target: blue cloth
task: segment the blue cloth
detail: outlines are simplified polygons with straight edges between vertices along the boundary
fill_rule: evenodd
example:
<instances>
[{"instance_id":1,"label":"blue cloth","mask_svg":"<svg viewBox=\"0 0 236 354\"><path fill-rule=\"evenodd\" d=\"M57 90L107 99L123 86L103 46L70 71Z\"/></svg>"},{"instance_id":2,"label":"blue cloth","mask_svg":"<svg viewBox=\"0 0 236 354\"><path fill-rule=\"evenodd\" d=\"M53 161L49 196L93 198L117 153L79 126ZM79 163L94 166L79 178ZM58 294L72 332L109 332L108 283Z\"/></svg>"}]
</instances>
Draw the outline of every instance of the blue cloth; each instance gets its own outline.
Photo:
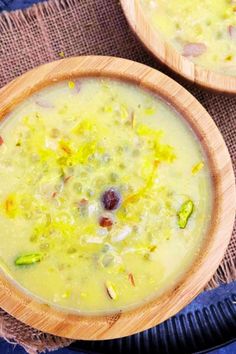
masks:
<instances>
[{"instance_id":1,"label":"blue cloth","mask_svg":"<svg viewBox=\"0 0 236 354\"><path fill-rule=\"evenodd\" d=\"M23 9L28 7L35 3L37 3L41 1L39 0L0 0L0 11L6 10L7 11L19 9Z\"/></svg>"},{"instance_id":2,"label":"blue cloth","mask_svg":"<svg viewBox=\"0 0 236 354\"><path fill-rule=\"evenodd\" d=\"M0 341L0 353L3 354L26 354L24 350L18 346L14 346L4 341ZM213 354L235 354L236 352L236 342L234 342L220 348L209 351L206 353ZM49 353L56 354L75 354L75 352L69 349L66 348L55 351ZM78 352L77 350L76 354L85 354L82 352Z\"/></svg>"}]
</instances>

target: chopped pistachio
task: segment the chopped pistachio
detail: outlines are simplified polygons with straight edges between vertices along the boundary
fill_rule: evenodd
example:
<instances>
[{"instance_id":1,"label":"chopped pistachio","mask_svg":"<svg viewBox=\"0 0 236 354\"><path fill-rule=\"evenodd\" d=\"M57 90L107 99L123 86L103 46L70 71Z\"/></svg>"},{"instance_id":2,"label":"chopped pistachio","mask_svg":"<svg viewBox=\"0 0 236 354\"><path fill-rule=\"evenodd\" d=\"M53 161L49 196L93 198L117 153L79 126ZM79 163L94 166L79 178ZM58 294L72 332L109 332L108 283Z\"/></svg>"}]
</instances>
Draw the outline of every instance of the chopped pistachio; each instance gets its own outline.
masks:
<instances>
[{"instance_id":1,"label":"chopped pistachio","mask_svg":"<svg viewBox=\"0 0 236 354\"><path fill-rule=\"evenodd\" d=\"M153 115L155 113L155 109L152 107L147 107L145 110L145 114L149 115Z\"/></svg>"},{"instance_id":2,"label":"chopped pistachio","mask_svg":"<svg viewBox=\"0 0 236 354\"><path fill-rule=\"evenodd\" d=\"M17 257L15 261L15 265L21 266L24 265L31 265L41 261L43 257L44 256L40 253L35 253L31 254L28 254Z\"/></svg>"},{"instance_id":3,"label":"chopped pistachio","mask_svg":"<svg viewBox=\"0 0 236 354\"><path fill-rule=\"evenodd\" d=\"M148 247L150 252L154 252L157 248L157 246L155 245L151 245Z\"/></svg>"},{"instance_id":4,"label":"chopped pistachio","mask_svg":"<svg viewBox=\"0 0 236 354\"><path fill-rule=\"evenodd\" d=\"M113 300L117 299L117 294L112 283L110 281L106 281L105 285L108 296Z\"/></svg>"},{"instance_id":5,"label":"chopped pistachio","mask_svg":"<svg viewBox=\"0 0 236 354\"><path fill-rule=\"evenodd\" d=\"M192 170L192 174L197 174L201 169L202 171L203 166L204 168L204 164L202 161L198 163L193 166Z\"/></svg>"},{"instance_id":6,"label":"chopped pistachio","mask_svg":"<svg viewBox=\"0 0 236 354\"><path fill-rule=\"evenodd\" d=\"M184 229L187 225L188 221L190 217L193 212L194 206L193 202L190 200L189 200L182 204L182 205L180 209L177 214L178 218L178 226L182 229Z\"/></svg>"},{"instance_id":7,"label":"chopped pistachio","mask_svg":"<svg viewBox=\"0 0 236 354\"><path fill-rule=\"evenodd\" d=\"M75 87L75 82L74 81L70 81L69 80L68 85L70 89L74 89Z\"/></svg>"}]
</instances>

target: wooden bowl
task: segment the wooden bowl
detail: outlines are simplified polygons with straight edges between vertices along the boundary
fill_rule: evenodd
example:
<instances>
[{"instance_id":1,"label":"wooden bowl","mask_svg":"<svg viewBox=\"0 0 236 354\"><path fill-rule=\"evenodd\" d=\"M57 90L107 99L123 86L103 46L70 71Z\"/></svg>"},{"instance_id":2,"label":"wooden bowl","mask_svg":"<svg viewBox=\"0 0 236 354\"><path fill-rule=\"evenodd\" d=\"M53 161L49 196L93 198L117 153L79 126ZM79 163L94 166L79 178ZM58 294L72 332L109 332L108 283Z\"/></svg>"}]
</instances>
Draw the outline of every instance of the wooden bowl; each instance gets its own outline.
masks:
<instances>
[{"instance_id":1,"label":"wooden bowl","mask_svg":"<svg viewBox=\"0 0 236 354\"><path fill-rule=\"evenodd\" d=\"M228 76L211 71L193 63L192 61L178 53L173 46L162 39L157 30L152 27L149 20L145 15L139 0L120 0L121 5L128 22L135 35L139 38L146 48L160 61L181 76L190 81L198 84L202 87L208 89L222 93L232 94L236 94L236 77Z\"/></svg>"},{"instance_id":2,"label":"wooden bowl","mask_svg":"<svg viewBox=\"0 0 236 354\"><path fill-rule=\"evenodd\" d=\"M40 330L57 335L71 338L91 340L108 339L126 336L149 328L161 322L174 315L191 301L199 293L214 274L223 257L231 236L234 218L236 197L233 172L230 157L222 137L213 121L207 112L193 96L177 83L160 72L143 65L127 60L116 58L91 56L65 59L38 67L18 78L0 90L0 120L18 104L39 89L58 81L83 77L109 77L132 83L147 89L161 97L179 112L196 133L208 157L212 179L214 199L213 212L210 225L200 255L190 269L176 286L162 296L136 309L109 315L85 316L64 312L44 304L26 294L2 272L0 272L0 307L21 321Z\"/></svg>"}]
</instances>

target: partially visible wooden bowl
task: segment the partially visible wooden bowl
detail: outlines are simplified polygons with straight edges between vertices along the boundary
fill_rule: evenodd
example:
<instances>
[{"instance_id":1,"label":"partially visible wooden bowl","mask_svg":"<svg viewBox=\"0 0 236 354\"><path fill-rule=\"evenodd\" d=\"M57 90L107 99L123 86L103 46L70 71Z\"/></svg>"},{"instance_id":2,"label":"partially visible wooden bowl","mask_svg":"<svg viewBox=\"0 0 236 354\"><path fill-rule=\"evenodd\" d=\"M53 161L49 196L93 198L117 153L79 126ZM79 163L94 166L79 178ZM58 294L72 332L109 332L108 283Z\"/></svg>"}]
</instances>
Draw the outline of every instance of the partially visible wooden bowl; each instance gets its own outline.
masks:
<instances>
[{"instance_id":1,"label":"partially visible wooden bowl","mask_svg":"<svg viewBox=\"0 0 236 354\"><path fill-rule=\"evenodd\" d=\"M174 47L162 39L161 35L159 35L157 30L153 28L148 19L145 15L139 0L120 0L121 5L128 22L135 35L139 38L146 48L160 61L178 74L190 81L198 84L202 87L208 89L222 93L232 94L236 94L236 77L228 76L211 71L193 63L193 62L176 51Z\"/></svg>"},{"instance_id":2,"label":"partially visible wooden bowl","mask_svg":"<svg viewBox=\"0 0 236 354\"><path fill-rule=\"evenodd\" d=\"M15 80L0 90L0 120L18 104L39 89L58 81L83 77L109 77L132 83L147 89L161 97L178 111L195 132L208 157L212 178L214 201L211 224L205 237L205 241L199 256L190 269L176 286L162 296L136 309L125 312L110 315L84 316L64 312L39 302L25 293L1 271L0 276L0 307L21 321L40 330L61 336L78 339L108 339L126 336L149 328L165 320L176 313L190 302L203 288L213 275L223 257L231 236L235 211L235 201L236 197L233 172L230 157L222 137L213 121L207 112L193 96L177 83L163 74L144 65L127 60L117 58L92 56L66 59L41 66L30 71Z\"/></svg>"}]
</instances>

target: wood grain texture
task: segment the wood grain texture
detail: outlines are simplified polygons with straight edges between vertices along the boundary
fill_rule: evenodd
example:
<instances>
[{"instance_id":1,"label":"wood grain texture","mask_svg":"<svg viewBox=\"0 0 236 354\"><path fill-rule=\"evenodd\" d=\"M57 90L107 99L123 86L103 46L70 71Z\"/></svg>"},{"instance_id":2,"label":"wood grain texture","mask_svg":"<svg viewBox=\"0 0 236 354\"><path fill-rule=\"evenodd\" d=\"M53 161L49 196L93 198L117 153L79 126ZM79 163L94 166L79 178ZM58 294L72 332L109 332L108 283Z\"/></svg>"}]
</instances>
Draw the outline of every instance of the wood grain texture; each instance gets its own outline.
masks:
<instances>
[{"instance_id":1,"label":"wood grain texture","mask_svg":"<svg viewBox=\"0 0 236 354\"><path fill-rule=\"evenodd\" d=\"M227 76L205 69L201 66L197 65L187 58L178 53L173 46L162 39L157 30L152 27L150 22L145 15L139 0L120 0L121 5L128 22L135 35L139 38L146 48L160 61L178 74L190 81L198 84L202 87L213 91L236 95L236 77L231 76Z\"/></svg>"},{"instance_id":2,"label":"wood grain texture","mask_svg":"<svg viewBox=\"0 0 236 354\"><path fill-rule=\"evenodd\" d=\"M39 302L22 291L13 280L9 279L4 273L0 271L0 306L18 319L40 330L61 336L78 339L106 339L126 336L149 328L165 320L176 313L190 302L203 288L213 275L223 257L231 236L235 212L235 206L236 196L233 172L230 157L222 137L210 116L197 100L180 85L165 75L144 65L127 60L117 58L92 56L65 59L38 67L18 78L0 90L0 120L18 104L34 92L57 81L82 77L108 77L130 82L151 91L161 97L175 108L191 126L196 133L208 157L213 184L214 202L211 223L205 237L205 242L196 261L177 285L162 296L136 309L125 312L101 316L82 316L75 313L67 313Z\"/></svg>"}]
</instances>

